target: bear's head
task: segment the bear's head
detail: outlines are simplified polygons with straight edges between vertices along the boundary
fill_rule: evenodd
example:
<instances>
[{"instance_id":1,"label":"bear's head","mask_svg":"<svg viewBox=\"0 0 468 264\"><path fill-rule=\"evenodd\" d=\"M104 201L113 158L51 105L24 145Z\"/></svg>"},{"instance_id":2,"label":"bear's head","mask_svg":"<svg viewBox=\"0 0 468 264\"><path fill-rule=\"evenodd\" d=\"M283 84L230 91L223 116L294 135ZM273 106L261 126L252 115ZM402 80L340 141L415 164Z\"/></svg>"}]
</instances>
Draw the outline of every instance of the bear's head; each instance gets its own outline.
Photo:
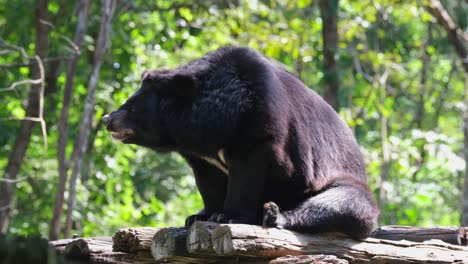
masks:
<instances>
[{"instance_id":1,"label":"bear's head","mask_svg":"<svg viewBox=\"0 0 468 264\"><path fill-rule=\"evenodd\" d=\"M171 117L177 116L177 112L183 111L194 97L196 88L196 82L192 75L176 70L152 70L143 72L142 77L142 83L139 89L131 96L127 99L125 103L116 110L107 115L103 116L102 120L108 131L110 131L113 138L127 144L134 144L150 148L159 151L170 151L174 149L174 140L171 138L169 126Z\"/></svg>"}]
</instances>

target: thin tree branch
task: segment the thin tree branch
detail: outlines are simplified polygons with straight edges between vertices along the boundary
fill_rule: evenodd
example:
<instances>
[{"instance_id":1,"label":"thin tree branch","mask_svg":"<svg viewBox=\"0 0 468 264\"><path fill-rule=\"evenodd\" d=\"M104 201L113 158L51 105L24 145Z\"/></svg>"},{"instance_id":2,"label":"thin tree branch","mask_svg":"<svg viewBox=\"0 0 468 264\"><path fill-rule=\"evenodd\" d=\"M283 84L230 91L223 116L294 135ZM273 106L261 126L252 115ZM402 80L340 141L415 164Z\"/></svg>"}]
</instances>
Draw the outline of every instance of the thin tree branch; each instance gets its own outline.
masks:
<instances>
[{"instance_id":1,"label":"thin tree branch","mask_svg":"<svg viewBox=\"0 0 468 264\"><path fill-rule=\"evenodd\" d=\"M27 178L28 177L24 177L15 179L4 178L0 178L0 182L11 183L15 183L26 180Z\"/></svg>"},{"instance_id":2,"label":"thin tree branch","mask_svg":"<svg viewBox=\"0 0 468 264\"><path fill-rule=\"evenodd\" d=\"M11 44L8 43L3 40L4 39L0 37L0 47L5 47L11 50L15 50L19 52L20 52L21 56L25 58L31 58L27 53L24 48Z\"/></svg>"},{"instance_id":3,"label":"thin tree branch","mask_svg":"<svg viewBox=\"0 0 468 264\"><path fill-rule=\"evenodd\" d=\"M0 69L16 68L23 67L29 67L33 65L35 63L29 62L25 62L23 63L4 64L2 64L0 65ZM59 61L64 60L68 60L71 58L67 56L60 56L56 57L46 58L42 59L42 63L44 64Z\"/></svg>"},{"instance_id":4,"label":"thin tree branch","mask_svg":"<svg viewBox=\"0 0 468 264\"><path fill-rule=\"evenodd\" d=\"M6 118L1 118L0 120L11 120L24 121L41 122L42 120L38 117L26 117L20 118L12 117L8 117Z\"/></svg>"},{"instance_id":5,"label":"thin tree branch","mask_svg":"<svg viewBox=\"0 0 468 264\"><path fill-rule=\"evenodd\" d=\"M27 79L29 80L23 80L15 82L8 87L4 88L0 88L0 92L14 91L17 92L16 87L27 84L39 84L43 81L40 79L33 80Z\"/></svg>"},{"instance_id":6,"label":"thin tree branch","mask_svg":"<svg viewBox=\"0 0 468 264\"><path fill-rule=\"evenodd\" d=\"M9 44L0 39L0 45L7 47L11 49L19 51L23 56L27 58L33 59L37 62L33 63L31 61L30 65L37 64L39 70L39 74L40 78L38 79L26 80L22 80L14 83L8 87L4 88L0 88L0 92L14 91L17 92L16 87L27 84L39 84L39 107L38 112L39 116L34 118L24 118L21 120L26 120L40 122L41 126L42 133L44 145L45 148L47 148L47 137L46 124L43 118L44 91L45 72L41 58L37 55L30 57L23 48L15 45Z\"/></svg>"},{"instance_id":7,"label":"thin tree branch","mask_svg":"<svg viewBox=\"0 0 468 264\"><path fill-rule=\"evenodd\" d=\"M0 212L5 211L11 208L12 204L13 203L10 203L4 206L0 207Z\"/></svg>"},{"instance_id":8,"label":"thin tree branch","mask_svg":"<svg viewBox=\"0 0 468 264\"><path fill-rule=\"evenodd\" d=\"M447 32L448 38L462 62L465 72L468 72L468 53L467 48L468 38L468 34L463 31L459 27L452 19L439 0L429 0L429 4L426 5L426 7L429 11L436 19L439 25L441 25L445 30Z\"/></svg>"}]
</instances>

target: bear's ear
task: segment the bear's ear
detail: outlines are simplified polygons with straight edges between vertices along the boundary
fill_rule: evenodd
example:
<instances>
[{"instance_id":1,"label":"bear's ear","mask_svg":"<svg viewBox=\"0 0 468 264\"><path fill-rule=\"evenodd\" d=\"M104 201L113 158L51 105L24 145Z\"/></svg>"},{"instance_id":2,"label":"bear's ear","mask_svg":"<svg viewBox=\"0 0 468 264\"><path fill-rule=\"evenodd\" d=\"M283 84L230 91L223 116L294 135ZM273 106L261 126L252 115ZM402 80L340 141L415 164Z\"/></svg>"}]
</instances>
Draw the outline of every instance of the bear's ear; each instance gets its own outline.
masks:
<instances>
[{"instance_id":1,"label":"bear's ear","mask_svg":"<svg viewBox=\"0 0 468 264\"><path fill-rule=\"evenodd\" d=\"M149 71L150 70L143 70L142 74L141 75L141 80L142 80L146 79L147 75Z\"/></svg>"},{"instance_id":2,"label":"bear's ear","mask_svg":"<svg viewBox=\"0 0 468 264\"><path fill-rule=\"evenodd\" d=\"M190 99L194 97L196 92L196 85L194 77L190 75L177 73L167 79L167 84L160 86L159 92L165 95L170 96L174 96L183 98Z\"/></svg>"}]
</instances>

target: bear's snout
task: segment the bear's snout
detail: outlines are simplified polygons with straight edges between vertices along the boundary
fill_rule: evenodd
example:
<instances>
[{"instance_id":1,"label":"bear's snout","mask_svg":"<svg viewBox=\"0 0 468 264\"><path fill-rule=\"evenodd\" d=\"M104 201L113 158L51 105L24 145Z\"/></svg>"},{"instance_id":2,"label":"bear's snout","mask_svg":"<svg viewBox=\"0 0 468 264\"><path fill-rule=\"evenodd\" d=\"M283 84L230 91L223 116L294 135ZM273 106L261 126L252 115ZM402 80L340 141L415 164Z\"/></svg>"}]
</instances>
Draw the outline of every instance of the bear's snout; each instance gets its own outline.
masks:
<instances>
[{"instance_id":1,"label":"bear's snout","mask_svg":"<svg viewBox=\"0 0 468 264\"><path fill-rule=\"evenodd\" d=\"M106 127L108 131L116 131L121 130L124 126L123 124L125 119L127 115L127 111L125 110L117 110L109 114L105 115L102 117L102 121Z\"/></svg>"},{"instance_id":2,"label":"bear's snout","mask_svg":"<svg viewBox=\"0 0 468 264\"><path fill-rule=\"evenodd\" d=\"M106 127L107 127L111 120L111 118L109 114L106 114L108 115L104 115L102 118L102 121Z\"/></svg>"},{"instance_id":3,"label":"bear's snout","mask_svg":"<svg viewBox=\"0 0 468 264\"><path fill-rule=\"evenodd\" d=\"M126 121L127 111L125 110L118 110L113 112L102 117L102 121L108 131L110 131L113 138L118 140L123 141L135 134L134 130L129 126L128 121Z\"/></svg>"}]
</instances>

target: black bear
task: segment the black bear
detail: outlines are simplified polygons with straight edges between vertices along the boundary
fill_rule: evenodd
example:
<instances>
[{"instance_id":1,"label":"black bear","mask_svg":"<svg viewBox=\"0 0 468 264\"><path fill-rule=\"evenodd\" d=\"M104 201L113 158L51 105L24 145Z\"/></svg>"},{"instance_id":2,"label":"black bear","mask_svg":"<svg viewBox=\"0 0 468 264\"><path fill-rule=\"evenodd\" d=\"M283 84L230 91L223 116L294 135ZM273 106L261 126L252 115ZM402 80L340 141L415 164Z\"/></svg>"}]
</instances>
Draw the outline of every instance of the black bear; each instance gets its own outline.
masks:
<instances>
[{"instance_id":1,"label":"black bear","mask_svg":"<svg viewBox=\"0 0 468 264\"><path fill-rule=\"evenodd\" d=\"M358 238L368 236L372 230L379 211L365 181L366 173L364 161L352 132L332 108L317 94L275 62L248 48L233 46L221 48L176 69L149 70L143 73L141 87L117 110L103 117L103 122L114 138L128 144L135 144L161 152L178 151L192 167L205 208L185 221L188 226L196 220L203 220L224 223L260 224L304 232L318 232L339 231Z\"/></svg>"}]
</instances>

